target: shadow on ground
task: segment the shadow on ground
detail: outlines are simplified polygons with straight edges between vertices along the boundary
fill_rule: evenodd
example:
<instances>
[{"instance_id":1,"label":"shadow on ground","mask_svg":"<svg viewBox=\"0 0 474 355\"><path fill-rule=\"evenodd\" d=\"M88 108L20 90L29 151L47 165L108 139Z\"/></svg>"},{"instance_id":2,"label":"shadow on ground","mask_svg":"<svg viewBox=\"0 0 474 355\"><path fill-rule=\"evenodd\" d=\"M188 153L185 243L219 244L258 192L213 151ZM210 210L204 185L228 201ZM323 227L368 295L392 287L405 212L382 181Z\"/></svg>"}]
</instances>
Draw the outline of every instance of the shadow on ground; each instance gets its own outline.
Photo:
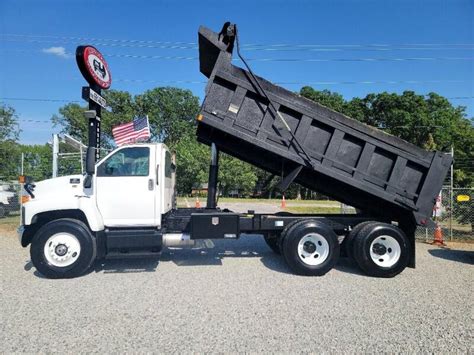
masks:
<instances>
[{"instance_id":1,"label":"shadow on ground","mask_svg":"<svg viewBox=\"0 0 474 355\"><path fill-rule=\"evenodd\" d=\"M288 274L293 274L285 262L282 256L275 254L266 244L262 237L253 235L244 237L237 241L227 240L213 240L213 247L193 248L166 248L159 257L135 259L113 259L96 261L87 274L94 272L107 274L112 273L130 273L153 272L157 269L159 264L171 262L181 267L191 266L222 266L222 259L231 258L258 258L265 267L273 271ZM367 276L360 271L354 261L348 258L340 257L338 264L333 268L339 271L356 275ZM32 265L29 260L24 267L25 271L31 270ZM35 270L34 275L41 278L44 277Z\"/></svg>"},{"instance_id":2,"label":"shadow on ground","mask_svg":"<svg viewBox=\"0 0 474 355\"><path fill-rule=\"evenodd\" d=\"M432 256L451 261L474 265L474 251L460 250L455 250L444 248L434 249L427 250Z\"/></svg>"}]
</instances>

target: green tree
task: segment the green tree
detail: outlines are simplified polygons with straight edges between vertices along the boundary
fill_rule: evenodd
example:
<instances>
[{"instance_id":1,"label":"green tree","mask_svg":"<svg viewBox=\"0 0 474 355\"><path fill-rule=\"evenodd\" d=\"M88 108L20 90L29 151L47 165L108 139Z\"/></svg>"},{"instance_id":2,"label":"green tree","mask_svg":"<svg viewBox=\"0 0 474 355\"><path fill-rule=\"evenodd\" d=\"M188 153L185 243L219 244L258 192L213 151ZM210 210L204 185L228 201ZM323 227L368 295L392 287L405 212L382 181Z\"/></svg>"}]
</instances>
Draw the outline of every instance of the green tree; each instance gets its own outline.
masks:
<instances>
[{"instance_id":1,"label":"green tree","mask_svg":"<svg viewBox=\"0 0 474 355\"><path fill-rule=\"evenodd\" d=\"M238 191L238 194L244 196L248 196L252 194L257 180L257 175L251 165L228 155L223 153L220 154L219 169L219 174L218 178L219 184L219 189L225 197L233 190Z\"/></svg>"},{"instance_id":2,"label":"green tree","mask_svg":"<svg viewBox=\"0 0 474 355\"><path fill-rule=\"evenodd\" d=\"M308 86L306 86L300 89L300 95L318 103L335 111L343 113L345 112L346 106L347 104L342 95L328 90L318 91Z\"/></svg>"},{"instance_id":3,"label":"green tree","mask_svg":"<svg viewBox=\"0 0 474 355\"><path fill-rule=\"evenodd\" d=\"M153 140L165 143L172 147L183 137L195 134L196 116L199 110L199 99L188 90L169 87L155 88L135 97L136 110L138 115L148 115L152 132Z\"/></svg>"},{"instance_id":4,"label":"green tree","mask_svg":"<svg viewBox=\"0 0 474 355\"><path fill-rule=\"evenodd\" d=\"M20 129L19 128L15 111L13 108L3 104L0 104L0 179L9 180L16 180L19 173L20 159L20 150L17 142L19 138Z\"/></svg>"},{"instance_id":5,"label":"green tree","mask_svg":"<svg viewBox=\"0 0 474 355\"><path fill-rule=\"evenodd\" d=\"M133 97L130 93L123 91L110 90L103 93L110 110L102 110L101 125L102 142L105 147L113 146L112 128L117 125L129 122L136 116L148 115L152 136L151 140L163 142L171 146L177 143L181 137L194 133L195 120L199 107L199 99L188 90L166 87L159 87ZM71 103L59 108L59 114L52 117L53 124L62 128L62 133L67 133L87 143L88 129L88 123L84 116L85 106Z\"/></svg>"},{"instance_id":6,"label":"green tree","mask_svg":"<svg viewBox=\"0 0 474 355\"><path fill-rule=\"evenodd\" d=\"M176 153L177 177L177 190L179 194L190 194L193 187L198 185L207 181L207 177L206 173L209 165L210 149L206 146L197 142L194 136L189 135L182 138L174 147Z\"/></svg>"},{"instance_id":7,"label":"green tree","mask_svg":"<svg viewBox=\"0 0 474 355\"><path fill-rule=\"evenodd\" d=\"M113 147L112 128L116 125L131 121L134 116L148 115L152 136L151 141L163 142L176 152L177 158L177 186L179 194L189 194L193 186L206 182L207 178L210 154L209 147L196 142L196 116L199 110L199 99L188 90L168 87L159 87L134 96L127 92L111 90L103 93L111 110L103 111L101 119L102 135L102 145L106 147ZM252 190L255 183L255 176L249 165L229 156L223 156L221 160L220 179L221 188L227 191L238 189L247 194ZM59 109L59 115L54 115L52 119L55 125L62 127L62 131L86 142L88 134L88 126L83 114L87 107L76 104L67 104Z\"/></svg>"},{"instance_id":8,"label":"green tree","mask_svg":"<svg viewBox=\"0 0 474 355\"><path fill-rule=\"evenodd\" d=\"M52 147L46 144L44 145L21 145L21 150L24 155L24 174L33 177L34 181L39 181L51 178L52 176Z\"/></svg>"},{"instance_id":9,"label":"green tree","mask_svg":"<svg viewBox=\"0 0 474 355\"><path fill-rule=\"evenodd\" d=\"M383 92L378 94L369 94L364 98L355 98L350 101L345 101L340 95L326 91L318 91L309 87L305 87L301 89L301 95L327 106L350 117L394 135L425 149L435 149L448 152L453 145L455 159L471 161L474 154L474 128L472 119L467 117L465 107L459 106L455 107L445 98L435 93L430 93L426 96L416 94L412 91L406 91L401 94ZM472 186L474 182L474 172L469 168L455 169L455 186Z\"/></svg>"}]
</instances>

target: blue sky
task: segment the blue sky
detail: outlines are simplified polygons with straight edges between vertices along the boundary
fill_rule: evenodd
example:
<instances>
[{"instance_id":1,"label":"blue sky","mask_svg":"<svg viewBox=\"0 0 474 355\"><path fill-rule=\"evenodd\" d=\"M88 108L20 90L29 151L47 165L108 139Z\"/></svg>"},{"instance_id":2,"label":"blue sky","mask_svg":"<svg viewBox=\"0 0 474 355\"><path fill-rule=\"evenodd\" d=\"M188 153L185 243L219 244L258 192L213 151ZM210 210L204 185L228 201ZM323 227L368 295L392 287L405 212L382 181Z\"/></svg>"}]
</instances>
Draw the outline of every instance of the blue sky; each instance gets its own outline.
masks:
<instances>
[{"instance_id":1,"label":"blue sky","mask_svg":"<svg viewBox=\"0 0 474 355\"><path fill-rule=\"evenodd\" d=\"M256 73L295 92L307 83L318 89L327 89L341 93L347 99L372 92L413 90L423 95L433 91L450 98L453 104L467 106L469 117L474 116L473 64L474 60L474 2L470 0L436 0L366 1L360 0L302 1L156 1L0 0L0 100L16 109L22 131L21 142L28 144L43 144L59 129L51 127L50 118L65 101L30 101L36 99L80 101L81 86L85 85L73 56L76 46L82 44L94 44L106 57L113 76L112 88L137 94L154 87L170 85L189 89L202 100L206 78L200 73L196 59L175 59L197 57L197 28L202 24L218 31L227 20L238 24L244 57L256 60L250 62ZM286 44L291 46L280 47L275 44ZM312 45L298 48L294 45Z\"/></svg>"}]
</instances>

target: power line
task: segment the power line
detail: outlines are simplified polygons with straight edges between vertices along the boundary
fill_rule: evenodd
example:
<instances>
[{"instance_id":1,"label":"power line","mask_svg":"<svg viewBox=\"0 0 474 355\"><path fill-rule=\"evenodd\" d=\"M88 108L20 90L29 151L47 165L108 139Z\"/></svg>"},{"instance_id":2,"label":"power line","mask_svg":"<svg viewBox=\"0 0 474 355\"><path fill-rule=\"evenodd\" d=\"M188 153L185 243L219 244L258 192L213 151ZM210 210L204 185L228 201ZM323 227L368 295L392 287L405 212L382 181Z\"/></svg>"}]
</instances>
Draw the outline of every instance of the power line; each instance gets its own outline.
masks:
<instances>
[{"instance_id":1,"label":"power line","mask_svg":"<svg viewBox=\"0 0 474 355\"><path fill-rule=\"evenodd\" d=\"M362 84L366 85L375 84L418 84L433 83L437 84L442 83L460 83L471 82L468 80L404 80L400 81L394 80L387 80L383 81L307 81L303 82L295 81L279 81L273 82L273 84L280 85L353 85ZM172 80L171 81L167 81L148 79L122 79L118 78L120 79L115 79L116 82L139 83L173 84L207 84L207 81L196 81L180 80L176 81Z\"/></svg>"},{"instance_id":2,"label":"power line","mask_svg":"<svg viewBox=\"0 0 474 355\"><path fill-rule=\"evenodd\" d=\"M345 44L309 44L275 43L268 43L264 44L260 43L247 43L241 45L244 47L284 48L293 47L302 48L319 48L323 47L342 48L379 48L402 47L448 47L452 48L473 47L474 43L399 43L393 44L373 43L353 44L355 43ZM4 37L31 38L47 38L72 41L94 41L103 42L126 43L144 44L175 45L197 46L197 42L177 41L162 41L150 40L97 38L90 37L42 35L20 34L3 34Z\"/></svg>"},{"instance_id":3,"label":"power line","mask_svg":"<svg viewBox=\"0 0 474 355\"><path fill-rule=\"evenodd\" d=\"M405 57L407 58L399 57L388 57L384 58L380 57L376 57L372 58L367 58L248 58L247 61L258 62L400 62L429 61L470 61L474 60L474 57ZM124 54L104 53L106 57L116 58L156 60L173 60L196 61L200 58L196 56L181 56L159 55L146 55ZM38 50L6 50L3 52L25 53L34 54L38 53ZM232 60L237 62L242 61L238 58L233 58Z\"/></svg>"},{"instance_id":4,"label":"power line","mask_svg":"<svg viewBox=\"0 0 474 355\"><path fill-rule=\"evenodd\" d=\"M249 51L296 52L329 52L352 51L382 51L380 52L403 50L421 50L425 51L430 50L473 50L474 46L470 45L457 46L441 45L409 45L405 44L395 45L382 44L362 45L297 45L286 44L278 45L248 44L244 50ZM158 42L155 44L146 44L108 43L101 39L88 39L94 41L95 46L114 47L137 48L183 50L194 50L198 49L197 43L171 42ZM12 42L43 43L64 43L77 45L78 42L73 40L60 38L53 40L43 40L16 38L4 38L3 41ZM85 38L78 38L78 40L88 40Z\"/></svg>"},{"instance_id":5,"label":"power line","mask_svg":"<svg viewBox=\"0 0 474 355\"><path fill-rule=\"evenodd\" d=\"M38 98L16 97L0 97L0 100L11 101L24 101L45 102L58 102L75 103L79 103L83 102L79 100L57 99ZM454 97L443 97L446 99L457 99L455 100L473 99L474 97L474 96L458 96ZM201 83L207 83L205 82L198 82Z\"/></svg>"},{"instance_id":6,"label":"power line","mask_svg":"<svg viewBox=\"0 0 474 355\"><path fill-rule=\"evenodd\" d=\"M72 102L77 103L81 101L77 100L57 99L36 98L28 98L10 97L0 97L0 100L15 101L28 101L47 102Z\"/></svg>"},{"instance_id":7,"label":"power line","mask_svg":"<svg viewBox=\"0 0 474 355\"><path fill-rule=\"evenodd\" d=\"M388 57L386 58L249 58L248 61L259 62L385 62L426 61L452 61L463 60L470 61L474 60L474 57L418 57L404 58ZM172 56L150 55L117 54L108 53L104 55L108 57L123 58L144 59L167 60L199 60L199 57L183 56ZM234 58L233 61L241 61L237 58Z\"/></svg>"},{"instance_id":8,"label":"power line","mask_svg":"<svg viewBox=\"0 0 474 355\"><path fill-rule=\"evenodd\" d=\"M41 120L25 119L21 119L17 120L18 122L33 123L37 123L52 124L52 122L50 121Z\"/></svg>"}]
</instances>

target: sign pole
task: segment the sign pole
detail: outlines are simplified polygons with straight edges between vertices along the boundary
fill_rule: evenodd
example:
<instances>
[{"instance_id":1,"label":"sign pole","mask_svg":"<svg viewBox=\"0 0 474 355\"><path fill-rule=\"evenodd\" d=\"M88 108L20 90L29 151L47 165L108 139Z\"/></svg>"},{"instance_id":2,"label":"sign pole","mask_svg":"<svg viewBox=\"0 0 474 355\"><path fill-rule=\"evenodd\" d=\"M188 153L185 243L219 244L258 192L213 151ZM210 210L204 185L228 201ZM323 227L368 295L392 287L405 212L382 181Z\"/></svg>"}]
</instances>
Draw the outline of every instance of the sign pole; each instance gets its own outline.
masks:
<instances>
[{"instance_id":1,"label":"sign pole","mask_svg":"<svg viewBox=\"0 0 474 355\"><path fill-rule=\"evenodd\" d=\"M101 95L101 91L110 87L112 80L111 75L107 63L102 55L97 49L89 45L84 46L78 46L76 49L76 62L82 74L90 86L82 88L82 96L84 100L88 101L89 107L89 111L95 112L94 117L89 116L88 129L88 147L94 148L96 163L100 158L100 144L101 122L101 109L106 107L106 101Z\"/></svg>"},{"instance_id":2,"label":"sign pole","mask_svg":"<svg viewBox=\"0 0 474 355\"><path fill-rule=\"evenodd\" d=\"M89 110L94 110L96 113L96 117L92 118L89 118L89 130L88 135L89 139L88 146L95 148L95 159L97 162L100 158L100 143L101 121L100 123L101 115L101 106L89 98ZM91 85L91 89L98 93L100 96L101 92L101 88L96 85Z\"/></svg>"}]
</instances>

